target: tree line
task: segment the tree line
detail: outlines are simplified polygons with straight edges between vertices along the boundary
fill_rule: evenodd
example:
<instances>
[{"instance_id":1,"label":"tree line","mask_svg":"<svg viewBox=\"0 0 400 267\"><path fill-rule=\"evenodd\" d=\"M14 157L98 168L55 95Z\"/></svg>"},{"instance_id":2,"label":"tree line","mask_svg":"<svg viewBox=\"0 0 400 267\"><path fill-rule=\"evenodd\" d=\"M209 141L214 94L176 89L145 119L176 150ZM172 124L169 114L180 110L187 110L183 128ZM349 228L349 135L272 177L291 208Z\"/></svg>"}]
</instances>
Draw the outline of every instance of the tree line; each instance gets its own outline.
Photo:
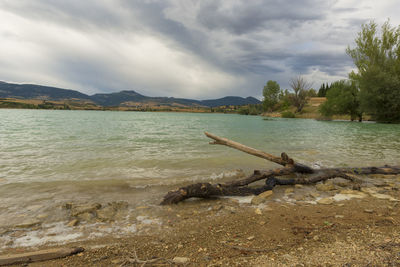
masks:
<instances>
[{"instance_id":1,"label":"tree line","mask_svg":"<svg viewBox=\"0 0 400 267\"><path fill-rule=\"evenodd\" d=\"M326 101L320 106L319 111L322 115L329 118L335 115L349 115L352 120L362 121L364 114L379 122L400 122L400 26L393 28L387 20L382 26L379 32L377 23L373 22L363 25L355 40L355 47L347 47L346 52L353 60L356 69L349 73L348 79L334 82L330 84L322 84L318 92L311 88L311 83L301 76L291 79L290 84L291 90L281 90L277 82L271 80L266 83L263 90L263 106L266 112L287 110L290 105L296 108L294 112L301 112L307 102L307 98L313 96L326 97Z\"/></svg>"}]
</instances>

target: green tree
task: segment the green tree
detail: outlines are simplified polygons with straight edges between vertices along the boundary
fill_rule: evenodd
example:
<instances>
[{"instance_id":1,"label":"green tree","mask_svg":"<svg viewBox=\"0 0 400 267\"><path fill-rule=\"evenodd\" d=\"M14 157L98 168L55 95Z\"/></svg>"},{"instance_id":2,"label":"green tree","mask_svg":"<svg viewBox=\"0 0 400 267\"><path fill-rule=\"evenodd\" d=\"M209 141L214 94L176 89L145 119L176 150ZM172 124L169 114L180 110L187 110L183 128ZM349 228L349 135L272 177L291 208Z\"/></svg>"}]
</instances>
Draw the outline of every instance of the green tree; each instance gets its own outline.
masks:
<instances>
[{"instance_id":1,"label":"green tree","mask_svg":"<svg viewBox=\"0 0 400 267\"><path fill-rule=\"evenodd\" d=\"M318 92L318 97L324 97L326 96L326 92L325 83L323 83L320 88Z\"/></svg>"},{"instance_id":2,"label":"green tree","mask_svg":"<svg viewBox=\"0 0 400 267\"><path fill-rule=\"evenodd\" d=\"M307 92L311 87L313 85L304 78L300 76L291 79L290 84L291 87L294 92L294 93L290 98L292 103L296 108L296 112L301 112L307 102Z\"/></svg>"},{"instance_id":3,"label":"green tree","mask_svg":"<svg viewBox=\"0 0 400 267\"><path fill-rule=\"evenodd\" d=\"M264 95L263 106L265 111L271 111L273 110L275 105L278 103L280 91L280 87L278 83L275 81L269 80L266 84L263 89L263 97Z\"/></svg>"},{"instance_id":4,"label":"green tree","mask_svg":"<svg viewBox=\"0 0 400 267\"><path fill-rule=\"evenodd\" d=\"M362 121L362 111L361 113L358 97L359 90L354 82L343 80L332 83L329 90L326 95L327 101L323 103L320 107L320 111L322 115L329 117L333 115L350 115L352 121L358 118L359 121Z\"/></svg>"},{"instance_id":5,"label":"green tree","mask_svg":"<svg viewBox=\"0 0 400 267\"><path fill-rule=\"evenodd\" d=\"M307 95L309 97L317 97L317 93L315 89L311 88L312 89L308 90Z\"/></svg>"},{"instance_id":6,"label":"green tree","mask_svg":"<svg viewBox=\"0 0 400 267\"><path fill-rule=\"evenodd\" d=\"M388 122L400 122L400 25L396 28L391 27L388 20L382 27L378 33L377 24L373 22L362 25L362 29L355 40L356 46L353 48L348 47L346 51L352 58L357 69L357 72L351 72L349 76L352 80L356 82L360 89L359 98L361 110L372 115L377 121Z\"/></svg>"}]
</instances>

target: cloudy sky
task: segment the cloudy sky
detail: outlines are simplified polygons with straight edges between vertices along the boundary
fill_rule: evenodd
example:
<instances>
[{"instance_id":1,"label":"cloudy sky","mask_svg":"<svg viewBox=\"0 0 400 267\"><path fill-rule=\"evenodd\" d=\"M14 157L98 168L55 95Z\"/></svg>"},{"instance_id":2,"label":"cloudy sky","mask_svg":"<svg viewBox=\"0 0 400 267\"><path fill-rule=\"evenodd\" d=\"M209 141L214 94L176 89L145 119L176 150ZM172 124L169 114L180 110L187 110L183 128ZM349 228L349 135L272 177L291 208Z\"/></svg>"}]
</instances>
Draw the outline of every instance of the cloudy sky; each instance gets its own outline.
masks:
<instances>
[{"instance_id":1,"label":"cloudy sky","mask_svg":"<svg viewBox=\"0 0 400 267\"><path fill-rule=\"evenodd\" d=\"M390 17L392 25L400 25L400 5L397 0L244 0L84 0L0 0L0 80L21 83L32 83L74 89L88 94L126 90L135 90L148 96L170 96L200 99L213 98L231 95L261 97L263 85L269 80L277 80L283 88L287 88L289 79L302 74L318 88L322 82L328 82L347 77L347 73L353 68L352 62L345 52L347 46L352 44L361 24L373 20L381 24Z\"/></svg>"}]
</instances>

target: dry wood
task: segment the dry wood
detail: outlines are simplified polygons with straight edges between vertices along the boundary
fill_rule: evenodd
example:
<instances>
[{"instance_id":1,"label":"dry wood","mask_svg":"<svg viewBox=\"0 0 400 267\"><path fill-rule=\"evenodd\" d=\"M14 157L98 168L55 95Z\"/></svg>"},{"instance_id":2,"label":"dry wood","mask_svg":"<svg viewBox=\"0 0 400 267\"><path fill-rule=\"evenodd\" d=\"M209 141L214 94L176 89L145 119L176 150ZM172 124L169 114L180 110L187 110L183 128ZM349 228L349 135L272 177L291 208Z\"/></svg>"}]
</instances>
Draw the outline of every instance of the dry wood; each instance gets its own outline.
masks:
<instances>
[{"instance_id":1,"label":"dry wood","mask_svg":"<svg viewBox=\"0 0 400 267\"><path fill-rule=\"evenodd\" d=\"M169 192L165 195L161 205L174 204L189 198L195 197L200 198L208 198L216 196L237 196L256 195L268 190L272 190L277 185L313 184L330 179L338 177L357 183L361 182L357 175L379 174L386 175L400 173L400 166L395 166L371 167L349 168L334 168L314 169L302 164L296 162L284 153L282 153L280 158L262 151L249 147L226 138L222 138L212 134L205 132L205 135L215 140L212 144L219 144L228 146L258 157L266 159L284 166L284 168L262 171L255 170L253 174L243 179L232 181L222 184L198 183L183 187ZM254 182L265 179L265 185L256 187L249 187L248 185ZM295 175L295 177L281 178L277 178L281 176Z\"/></svg>"},{"instance_id":2,"label":"dry wood","mask_svg":"<svg viewBox=\"0 0 400 267\"><path fill-rule=\"evenodd\" d=\"M43 261L60 258L83 252L85 250L79 247L77 248L57 248L37 251L24 253L20 254L8 254L0 256L0 266L10 265L15 264L19 264Z\"/></svg>"},{"instance_id":3,"label":"dry wood","mask_svg":"<svg viewBox=\"0 0 400 267\"><path fill-rule=\"evenodd\" d=\"M284 152L281 155L281 157L278 157L257 149L250 147L244 145L226 138L223 138L207 132L206 131L204 135L216 141L210 142L210 144L215 144L224 145L241 151L270 161L287 167L294 167L296 170L296 172L303 173L312 173L313 169L303 164L297 163Z\"/></svg>"}]
</instances>

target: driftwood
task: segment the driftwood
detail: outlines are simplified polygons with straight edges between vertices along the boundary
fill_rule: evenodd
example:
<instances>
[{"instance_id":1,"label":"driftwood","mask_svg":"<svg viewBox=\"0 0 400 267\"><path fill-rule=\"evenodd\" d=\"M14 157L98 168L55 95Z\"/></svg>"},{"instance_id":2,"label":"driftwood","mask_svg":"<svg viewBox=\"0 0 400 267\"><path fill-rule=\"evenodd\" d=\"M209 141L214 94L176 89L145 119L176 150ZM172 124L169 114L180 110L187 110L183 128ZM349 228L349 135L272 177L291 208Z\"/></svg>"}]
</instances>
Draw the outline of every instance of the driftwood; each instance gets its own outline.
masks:
<instances>
[{"instance_id":1,"label":"driftwood","mask_svg":"<svg viewBox=\"0 0 400 267\"><path fill-rule=\"evenodd\" d=\"M9 255L11 254L0 256L0 266L22 264L34 262L43 261L60 258L83 252L85 250L79 247L77 248L57 248L37 251L24 253L20 254L15 254Z\"/></svg>"},{"instance_id":2,"label":"driftwood","mask_svg":"<svg viewBox=\"0 0 400 267\"><path fill-rule=\"evenodd\" d=\"M192 184L167 193L160 205L174 204L193 197L202 198L207 198L217 196L236 196L257 195L267 190L271 190L277 185L314 184L318 182L338 177L357 183L361 182L356 175L380 174L384 175L395 174L400 174L400 166L367 167L355 168L331 168L315 169L303 164L296 162L285 153L283 152L280 157L275 156L267 153L244 145L228 139L224 138L205 132L206 136L214 140L209 144L225 145L244 152L273 162L283 166L282 168L263 171L255 170L253 174L241 180L236 180L221 184L202 183ZM260 180L265 180L265 185L257 187L250 187L247 185ZM295 177L277 178L280 176L288 176L290 175Z\"/></svg>"}]
</instances>

